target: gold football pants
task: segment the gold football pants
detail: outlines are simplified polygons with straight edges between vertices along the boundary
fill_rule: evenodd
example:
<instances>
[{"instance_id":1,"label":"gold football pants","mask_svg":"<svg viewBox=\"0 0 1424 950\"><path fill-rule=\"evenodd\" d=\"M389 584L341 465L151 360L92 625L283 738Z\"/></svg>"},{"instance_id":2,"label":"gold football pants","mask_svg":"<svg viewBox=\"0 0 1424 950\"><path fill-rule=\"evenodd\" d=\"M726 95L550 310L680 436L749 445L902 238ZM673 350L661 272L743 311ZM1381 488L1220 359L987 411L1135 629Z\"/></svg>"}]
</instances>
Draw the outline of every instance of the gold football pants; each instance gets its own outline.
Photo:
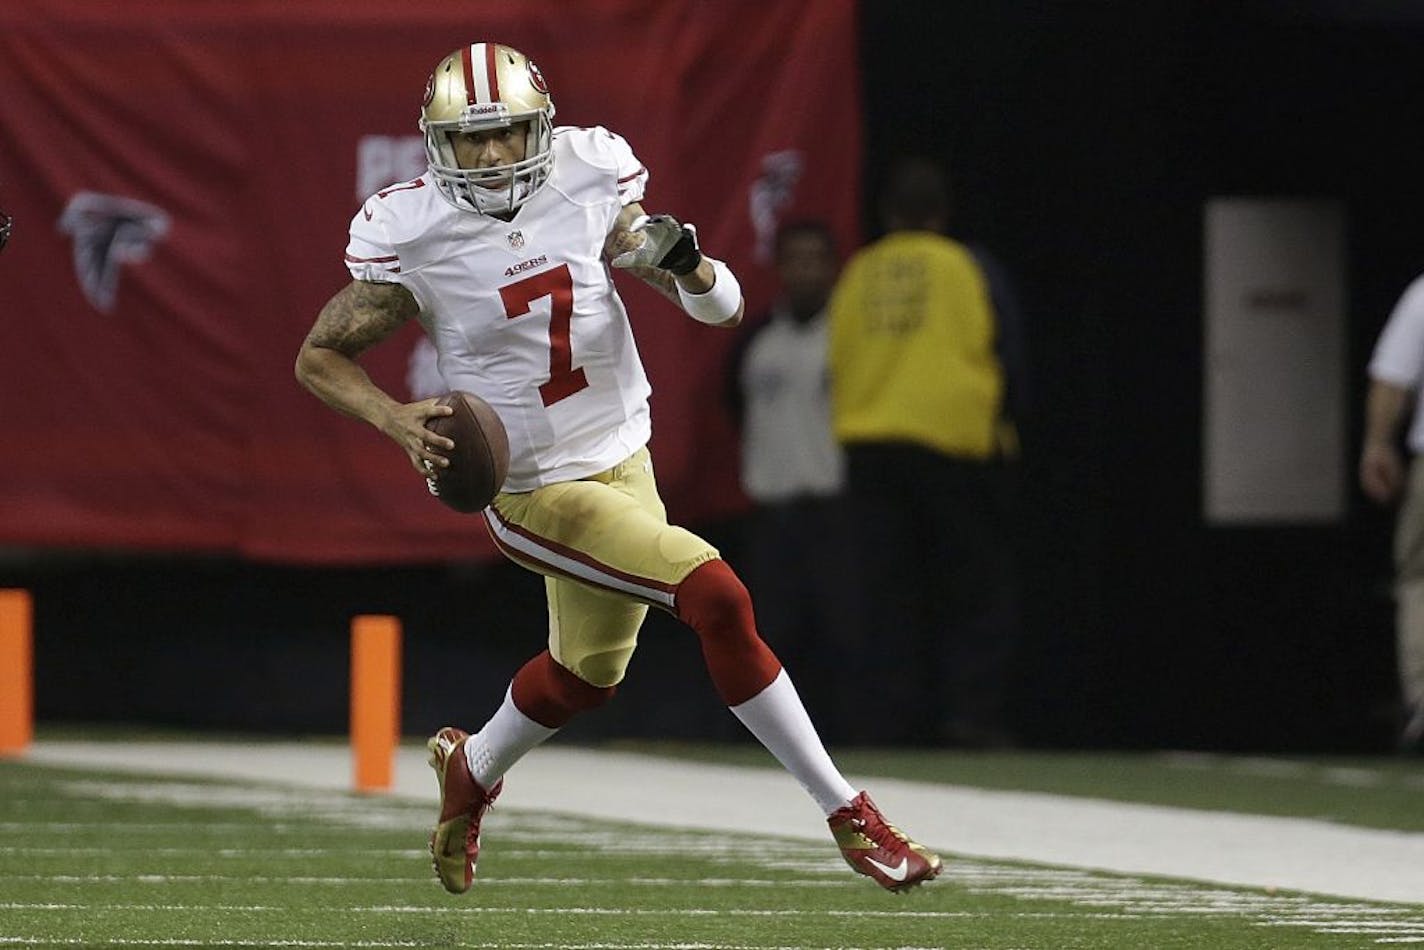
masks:
<instances>
[{"instance_id":1,"label":"gold football pants","mask_svg":"<svg viewBox=\"0 0 1424 950\"><path fill-rule=\"evenodd\" d=\"M523 493L499 493L484 516L499 549L515 562L544 575L549 613L549 651L557 662L585 681L600 688L620 683L636 645L637 635L650 603L673 612L676 587L696 567L719 556L711 545L686 529L669 524L658 492L648 449L644 447L615 467L584 479L554 484Z\"/></svg>"}]
</instances>

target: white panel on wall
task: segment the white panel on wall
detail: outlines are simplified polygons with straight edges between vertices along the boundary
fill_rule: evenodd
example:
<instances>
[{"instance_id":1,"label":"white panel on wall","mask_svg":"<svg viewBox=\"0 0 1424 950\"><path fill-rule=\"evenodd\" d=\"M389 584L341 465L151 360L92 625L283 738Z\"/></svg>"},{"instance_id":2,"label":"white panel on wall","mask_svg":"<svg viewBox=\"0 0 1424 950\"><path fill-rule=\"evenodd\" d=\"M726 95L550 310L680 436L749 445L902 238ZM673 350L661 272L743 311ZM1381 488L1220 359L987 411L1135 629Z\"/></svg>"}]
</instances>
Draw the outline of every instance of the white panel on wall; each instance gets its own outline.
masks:
<instances>
[{"instance_id":1,"label":"white panel on wall","mask_svg":"<svg viewBox=\"0 0 1424 950\"><path fill-rule=\"evenodd\" d=\"M1206 520L1216 524L1328 522L1343 517L1346 497L1346 338L1344 209L1338 200L1222 198L1208 201L1205 216L1205 312L1203 497Z\"/></svg>"}]
</instances>

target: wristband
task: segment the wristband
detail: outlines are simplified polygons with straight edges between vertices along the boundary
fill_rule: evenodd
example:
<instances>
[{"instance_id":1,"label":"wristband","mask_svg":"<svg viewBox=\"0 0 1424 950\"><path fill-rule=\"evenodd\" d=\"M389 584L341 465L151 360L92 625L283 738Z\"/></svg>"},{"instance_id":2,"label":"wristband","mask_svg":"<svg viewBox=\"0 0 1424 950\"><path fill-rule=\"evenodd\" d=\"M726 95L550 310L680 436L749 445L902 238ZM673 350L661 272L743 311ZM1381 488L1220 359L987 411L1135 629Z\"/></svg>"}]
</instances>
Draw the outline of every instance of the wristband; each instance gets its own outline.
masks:
<instances>
[{"instance_id":1,"label":"wristband","mask_svg":"<svg viewBox=\"0 0 1424 950\"><path fill-rule=\"evenodd\" d=\"M741 305L742 295L738 280L724 262L706 256L713 266L714 278L713 286L705 293L695 294L686 290L678 282L677 291L682 308L692 317L700 322L711 325L721 324L735 315Z\"/></svg>"}]
</instances>

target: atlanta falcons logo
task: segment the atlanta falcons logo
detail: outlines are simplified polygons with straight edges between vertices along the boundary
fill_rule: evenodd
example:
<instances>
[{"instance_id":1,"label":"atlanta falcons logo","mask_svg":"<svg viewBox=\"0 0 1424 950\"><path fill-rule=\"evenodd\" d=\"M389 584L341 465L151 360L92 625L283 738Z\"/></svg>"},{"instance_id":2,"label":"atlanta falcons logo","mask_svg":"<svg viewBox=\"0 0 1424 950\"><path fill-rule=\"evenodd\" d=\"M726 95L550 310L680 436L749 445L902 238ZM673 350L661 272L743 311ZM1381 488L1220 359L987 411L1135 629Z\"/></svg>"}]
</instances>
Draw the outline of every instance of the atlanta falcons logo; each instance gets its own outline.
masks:
<instances>
[{"instance_id":1,"label":"atlanta falcons logo","mask_svg":"<svg viewBox=\"0 0 1424 950\"><path fill-rule=\"evenodd\" d=\"M59 230L72 236L75 273L85 296L93 306L106 313L113 311L115 305L120 268L125 262L138 262L148 258L155 244L167 234L170 226L169 216L161 209L142 201L92 192L80 192L71 198L58 223Z\"/></svg>"},{"instance_id":2,"label":"atlanta falcons logo","mask_svg":"<svg viewBox=\"0 0 1424 950\"><path fill-rule=\"evenodd\" d=\"M792 202L804 167L804 158L798 150L784 150L763 155L761 175L750 185L748 195L749 212L756 236L755 257L758 262L770 264L774 255L775 234L778 228L781 211Z\"/></svg>"}]
</instances>

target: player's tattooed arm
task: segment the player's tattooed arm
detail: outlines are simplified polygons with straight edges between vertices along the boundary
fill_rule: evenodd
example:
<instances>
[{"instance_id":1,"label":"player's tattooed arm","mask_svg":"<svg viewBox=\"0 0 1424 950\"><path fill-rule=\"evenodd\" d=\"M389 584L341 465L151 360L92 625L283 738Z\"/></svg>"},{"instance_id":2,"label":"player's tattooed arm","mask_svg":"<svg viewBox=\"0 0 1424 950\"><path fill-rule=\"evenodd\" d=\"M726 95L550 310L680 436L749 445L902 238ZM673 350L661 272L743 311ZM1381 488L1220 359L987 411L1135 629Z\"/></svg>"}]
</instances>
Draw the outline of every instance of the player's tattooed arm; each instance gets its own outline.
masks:
<instances>
[{"instance_id":1,"label":"player's tattooed arm","mask_svg":"<svg viewBox=\"0 0 1424 950\"><path fill-rule=\"evenodd\" d=\"M661 293L676 305L680 306L680 301L677 294L675 281L669 272L657 268L643 267L628 267L627 271L645 282Z\"/></svg>"},{"instance_id":2,"label":"player's tattooed arm","mask_svg":"<svg viewBox=\"0 0 1424 950\"><path fill-rule=\"evenodd\" d=\"M631 223L645 213L639 203L635 202L623 207L605 242L604 249L605 260L609 260L625 251L636 248L641 242L641 238L630 231ZM668 271L659 268L635 266L623 269L644 281L668 298L673 304L681 308L674 276Z\"/></svg>"},{"instance_id":3,"label":"player's tattooed arm","mask_svg":"<svg viewBox=\"0 0 1424 950\"><path fill-rule=\"evenodd\" d=\"M423 424L431 417L451 414L452 408L437 406L435 398L407 404L395 400L376 385L356 361L363 352L388 337L419 312L418 304L408 290L398 284L357 281L340 290L322 309L299 352L294 370L299 381L330 407L374 425L402 447L417 472L428 473L428 465L447 466L449 461L436 449L450 450L454 443L427 430Z\"/></svg>"},{"instance_id":4,"label":"player's tattooed arm","mask_svg":"<svg viewBox=\"0 0 1424 950\"><path fill-rule=\"evenodd\" d=\"M394 332L419 312L418 304L408 290L399 284L354 280L330 299L322 309L304 345L331 349L353 359Z\"/></svg>"}]
</instances>

